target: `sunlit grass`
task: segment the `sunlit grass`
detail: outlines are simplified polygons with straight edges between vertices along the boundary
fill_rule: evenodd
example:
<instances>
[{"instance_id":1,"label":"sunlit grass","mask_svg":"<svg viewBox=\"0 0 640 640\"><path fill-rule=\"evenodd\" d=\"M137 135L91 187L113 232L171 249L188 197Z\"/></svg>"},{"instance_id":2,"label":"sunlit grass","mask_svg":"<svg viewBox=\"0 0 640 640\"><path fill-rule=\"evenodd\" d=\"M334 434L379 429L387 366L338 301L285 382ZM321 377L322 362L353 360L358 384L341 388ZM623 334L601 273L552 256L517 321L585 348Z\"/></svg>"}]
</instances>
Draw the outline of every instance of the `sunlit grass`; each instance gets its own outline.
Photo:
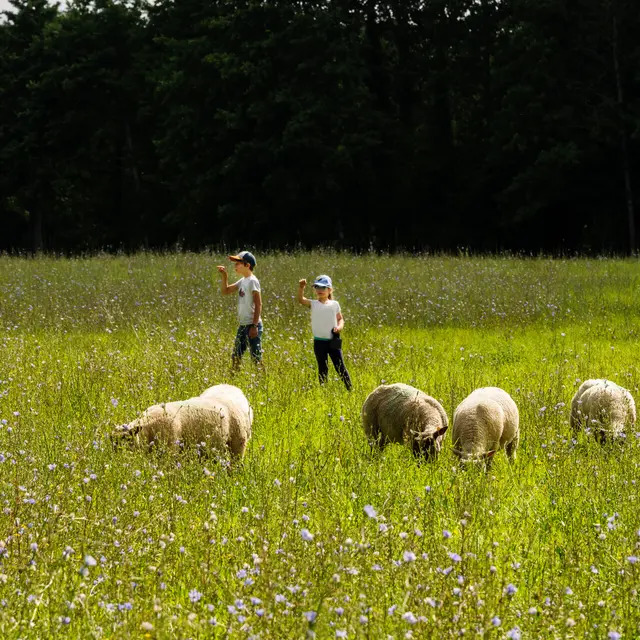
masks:
<instances>
[{"instance_id":1,"label":"sunlit grass","mask_svg":"<svg viewBox=\"0 0 640 640\"><path fill-rule=\"evenodd\" d=\"M640 294L635 261L572 261L355 256L321 253L257 256L265 306L265 373L257 373L247 359L237 377L230 377L230 351L235 328L235 299L219 295L216 267L225 256L152 254L72 260L0 258L0 501L0 634L3 638L78 637L305 637L445 637L460 634L511 637L634 637L638 634L639 454L635 431L622 446L600 447L585 435L572 439L567 409L580 379L608 376L638 394L637 341ZM520 406L522 439L513 466L499 453L488 476L473 468L460 472L448 446L435 463L418 465L409 451L397 445L372 455L361 430L360 409L367 394L381 381L411 383L440 400L451 418L456 405L477 386L500 385ZM241 386L255 409L254 433L242 468L232 472L189 451L176 456L112 450L107 436L114 425L128 421L151 403L188 397L222 381ZM348 394L333 372L328 386L318 387L307 311L293 301L299 278L331 273L346 320L343 349L355 390Z\"/></svg>"}]
</instances>

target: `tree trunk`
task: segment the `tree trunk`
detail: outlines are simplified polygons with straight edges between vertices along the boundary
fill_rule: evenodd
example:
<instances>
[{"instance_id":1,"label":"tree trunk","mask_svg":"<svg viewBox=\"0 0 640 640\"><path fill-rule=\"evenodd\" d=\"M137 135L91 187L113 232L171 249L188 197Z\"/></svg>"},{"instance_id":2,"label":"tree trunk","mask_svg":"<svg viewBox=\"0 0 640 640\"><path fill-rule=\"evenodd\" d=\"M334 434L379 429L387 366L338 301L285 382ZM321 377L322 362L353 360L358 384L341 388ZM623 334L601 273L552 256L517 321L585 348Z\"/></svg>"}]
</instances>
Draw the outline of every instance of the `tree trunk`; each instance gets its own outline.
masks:
<instances>
[{"instance_id":1,"label":"tree trunk","mask_svg":"<svg viewBox=\"0 0 640 640\"><path fill-rule=\"evenodd\" d=\"M612 11L612 49L614 73L617 94L618 116L620 131L620 145L621 159L625 189L625 194L627 214L628 242L628 250L630 255L634 255L636 250L635 212L634 203L634 197L631 180L630 164L628 148L628 139L626 127L624 95L620 70L618 32L618 23L614 0L612 0L610 7Z\"/></svg>"},{"instance_id":2,"label":"tree trunk","mask_svg":"<svg viewBox=\"0 0 640 640\"><path fill-rule=\"evenodd\" d=\"M30 212L31 231L32 239L32 249L33 253L40 253L44 248L43 223L43 218L41 206L36 205Z\"/></svg>"}]
</instances>

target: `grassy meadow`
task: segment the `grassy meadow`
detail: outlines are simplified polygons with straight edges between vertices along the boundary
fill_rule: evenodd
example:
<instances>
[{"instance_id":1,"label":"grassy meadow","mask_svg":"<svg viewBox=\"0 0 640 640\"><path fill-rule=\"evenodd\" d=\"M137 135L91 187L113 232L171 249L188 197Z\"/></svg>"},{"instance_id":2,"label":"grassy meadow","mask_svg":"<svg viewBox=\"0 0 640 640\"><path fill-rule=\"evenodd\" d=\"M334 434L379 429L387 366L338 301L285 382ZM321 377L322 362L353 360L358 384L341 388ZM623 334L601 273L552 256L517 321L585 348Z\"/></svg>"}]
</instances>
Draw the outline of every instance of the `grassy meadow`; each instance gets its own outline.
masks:
<instances>
[{"instance_id":1,"label":"grassy meadow","mask_svg":"<svg viewBox=\"0 0 640 640\"><path fill-rule=\"evenodd\" d=\"M230 374L230 352L236 325L235 296L221 297L216 264L229 264L223 255L168 254L70 259L0 258L0 638L455 638L636 638L640 636L640 450L639 433L630 430L624 444L600 446L584 433L573 439L567 409L581 379L606 376L627 387L639 401L640 271L636 261L364 256L317 252L257 256L264 303L264 373L256 372L247 354L239 375ZM419 465L401 445L371 456L362 430L359 411L367 394L383 381L410 383L440 400L451 418L458 403L476 387L496 384L510 393L520 409L521 444L513 466L499 452L488 475L473 467L460 472L448 438L437 462ZM108 435L114 426L129 421L150 404L189 397L221 381L241 386L256 411L253 434L243 466L230 472L224 465L189 451L174 455L112 450ZM344 352L355 390L348 394L333 370L325 387L318 386L308 311L294 301L298 280L329 272L345 317Z\"/></svg>"}]
</instances>

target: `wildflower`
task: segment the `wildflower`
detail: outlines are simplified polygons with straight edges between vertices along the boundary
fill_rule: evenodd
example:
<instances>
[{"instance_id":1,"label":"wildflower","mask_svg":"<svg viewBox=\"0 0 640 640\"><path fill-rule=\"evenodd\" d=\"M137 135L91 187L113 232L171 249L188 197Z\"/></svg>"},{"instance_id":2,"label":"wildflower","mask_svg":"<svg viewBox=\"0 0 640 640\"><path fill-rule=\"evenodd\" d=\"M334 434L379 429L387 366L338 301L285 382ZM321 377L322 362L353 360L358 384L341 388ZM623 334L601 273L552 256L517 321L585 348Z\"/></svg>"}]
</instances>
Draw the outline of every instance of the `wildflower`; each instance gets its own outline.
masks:
<instances>
[{"instance_id":1,"label":"wildflower","mask_svg":"<svg viewBox=\"0 0 640 640\"><path fill-rule=\"evenodd\" d=\"M492 625L496 627L500 626L501 624L501 620L499 617L495 616L494 616L491 621Z\"/></svg>"},{"instance_id":2,"label":"wildflower","mask_svg":"<svg viewBox=\"0 0 640 640\"><path fill-rule=\"evenodd\" d=\"M511 640L520 640L522 636L521 637L521 632L519 628L517 627L512 628L507 634L507 638Z\"/></svg>"},{"instance_id":3,"label":"wildflower","mask_svg":"<svg viewBox=\"0 0 640 640\"><path fill-rule=\"evenodd\" d=\"M512 583L508 584L504 591L505 591L505 594L509 596L513 596L517 591L517 589Z\"/></svg>"},{"instance_id":4,"label":"wildflower","mask_svg":"<svg viewBox=\"0 0 640 640\"><path fill-rule=\"evenodd\" d=\"M306 529L302 529L301 532L301 536L303 540L308 542L313 540L314 536Z\"/></svg>"},{"instance_id":5,"label":"wildflower","mask_svg":"<svg viewBox=\"0 0 640 640\"><path fill-rule=\"evenodd\" d=\"M444 530L443 533L443 537L447 539L452 537L452 535L448 530Z\"/></svg>"},{"instance_id":6,"label":"wildflower","mask_svg":"<svg viewBox=\"0 0 640 640\"><path fill-rule=\"evenodd\" d=\"M608 633L608 636L607 636L609 640L618 640L622 637L620 633L614 630L613 630Z\"/></svg>"},{"instance_id":7,"label":"wildflower","mask_svg":"<svg viewBox=\"0 0 640 640\"><path fill-rule=\"evenodd\" d=\"M638 561L638 557L633 555L627 557L628 562L632 564L636 564Z\"/></svg>"},{"instance_id":8,"label":"wildflower","mask_svg":"<svg viewBox=\"0 0 640 640\"><path fill-rule=\"evenodd\" d=\"M377 518L377 513L374 508L374 507L370 505L366 505L364 508L364 511L367 516L374 519Z\"/></svg>"},{"instance_id":9,"label":"wildflower","mask_svg":"<svg viewBox=\"0 0 640 640\"><path fill-rule=\"evenodd\" d=\"M303 614L309 623L314 623L317 617L317 612L313 611L308 611Z\"/></svg>"},{"instance_id":10,"label":"wildflower","mask_svg":"<svg viewBox=\"0 0 640 640\"><path fill-rule=\"evenodd\" d=\"M189 598L192 603L196 603L199 602L202 597L203 594L198 591L199 590L193 589L189 592Z\"/></svg>"},{"instance_id":11,"label":"wildflower","mask_svg":"<svg viewBox=\"0 0 640 640\"><path fill-rule=\"evenodd\" d=\"M456 563L461 561L461 556L455 553L448 553L449 558L454 562L456 562Z\"/></svg>"},{"instance_id":12,"label":"wildflower","mask_svg":"<svg viewBox=\"0 0 640 640\"><path fill-rule=\"evenodd\" d=\"M407 612L402 615L402 619L409 623L410 624L415 624L419 621L418 620L415 615L411 612Z\"/></svg>"},{"instance_id":13,"label":"wildflower","mask_svg":"<svg viewBox=\"0 0 640 640\"><path fill-rule=\"evenodd\" d=\"M336 632L335 634L336 638L347 638L347 631L345 630L336 630Z\"/></svg>"},{"instance_id":14,"label":"wildflower","mask_svg":"<svg viewBox=\"0 0 640 640\"><path fill-rule=\"evenodd\" d=\"M405 563L412 562L416 560L416 556L414 552L410 551L405 551L403 554L403 559Z\"/></svg>"}]
</instances>

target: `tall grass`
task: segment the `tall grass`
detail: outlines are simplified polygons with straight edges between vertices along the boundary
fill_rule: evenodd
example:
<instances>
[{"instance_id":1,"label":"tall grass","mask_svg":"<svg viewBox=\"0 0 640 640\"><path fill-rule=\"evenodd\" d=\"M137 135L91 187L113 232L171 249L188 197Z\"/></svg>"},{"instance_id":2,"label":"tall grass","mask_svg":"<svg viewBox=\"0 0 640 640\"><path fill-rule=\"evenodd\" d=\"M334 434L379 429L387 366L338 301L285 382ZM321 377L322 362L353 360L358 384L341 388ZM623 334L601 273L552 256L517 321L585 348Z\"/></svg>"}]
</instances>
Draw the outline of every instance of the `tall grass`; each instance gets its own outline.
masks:
<instances>
[{"instance_id":1,"label":"tall grass","mask_svg":"<svg viewBox=\"0 0 640 640\"><path fill-rule=\"evenodd\" d=\"M0 258L0 637L7 638L71 637L75 638L344 637L541 637L637 637L640 540L638 434L629 431L624 446L600 446L583 434L574 439L568 425L568 405L581 379L607 376L638 394L639 375L637 353L640 282L636 262L354 256L319 252L258 256L257 274L263 287L265 370L257 373L247 357L237 377L230 374L230 351L235 329L235 299L219 295L216 267L225 256L158 254L69 260ZM382 381L411 383L440 400L451 417L456 405L477 386L500 385L520 406L522 441L513 466L500 453L488 475L472 468L460 472L448 445L436 462L421 465L400 445L372 455L363 436L359 412L366 395ZM149 404L192 396L221 381L239 385L255 407L254 433L243 466L233 471L188 451L175 455L113 450L107 437L114 425L129 421ZM346 320L343 346L355 389L349 394L333 372L326 387L318 387L307 310L294 302L298 278L331 273Z\"/></svg>"}]
</instances>

